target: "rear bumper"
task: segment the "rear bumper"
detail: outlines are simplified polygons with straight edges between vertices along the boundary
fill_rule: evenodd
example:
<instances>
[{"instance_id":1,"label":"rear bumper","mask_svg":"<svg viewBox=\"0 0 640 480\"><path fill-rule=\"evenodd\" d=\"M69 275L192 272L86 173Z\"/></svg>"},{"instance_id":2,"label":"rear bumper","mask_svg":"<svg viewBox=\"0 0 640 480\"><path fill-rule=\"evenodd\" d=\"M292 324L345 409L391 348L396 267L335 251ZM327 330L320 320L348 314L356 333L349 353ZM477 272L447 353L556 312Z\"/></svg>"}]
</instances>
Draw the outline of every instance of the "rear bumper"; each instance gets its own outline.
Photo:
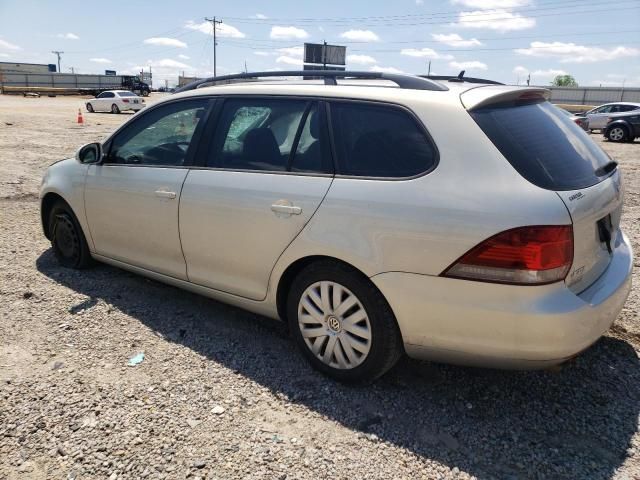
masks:
<instances>
[{"instance_id":1,"label":"rear bumper","mask_svg":"<svg viewBox=\"0 0 640 480\"><path fill-rule=\"evenodd\" d=\"M619 234L610 265L600 278L580 294L575 294L567 288L563 282L540 286L518 286L494 284L398 272L382 273L371 278L389 302L398 320L407 354L415 358L471 365L504 368L538 368L559 363L579 353L598 340L614 321L621 310L631 289L632 251L626 236Z\"/></svg>"},{"instance_id":2,"label":"rear bumper","mask_svg":"<svg viewBox=\"0 0 640 480\"><path fill-rule=\"evenodd\" d=\"M146 107L146 104L134 104L132 105L131 105L124 107L124 110L130 110L137 111L141 110Z\"/></svg>"}]
</instances>

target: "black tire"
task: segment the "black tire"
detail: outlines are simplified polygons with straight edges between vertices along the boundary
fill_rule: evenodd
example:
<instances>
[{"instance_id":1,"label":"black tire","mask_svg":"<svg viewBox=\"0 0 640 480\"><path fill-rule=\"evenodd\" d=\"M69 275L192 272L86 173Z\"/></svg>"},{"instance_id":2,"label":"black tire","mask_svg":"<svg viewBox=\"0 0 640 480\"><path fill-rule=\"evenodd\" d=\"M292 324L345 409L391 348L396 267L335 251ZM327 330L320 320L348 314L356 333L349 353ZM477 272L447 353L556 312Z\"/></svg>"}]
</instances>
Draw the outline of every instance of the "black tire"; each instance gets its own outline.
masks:
<instances>
[{"instance_id":1,"label":"black tire","mask_svg":"<svg viewBox=\"0 0 640 480\"><path fill-rule=\"evenodd\" d=\"M314 368L337 380L347 382L369 382L381 376L394 366L404 351L400 332L394 315L386 300L369 279L354 269L344 264L328 260L322 260L311 264L297 275L294 280L287 298L287 316L291 334L303 354ZM316 357L303 338L298 321L298 307L302 296L309 286L321 281L329 281L338 283L355 295L365 309L371 328L371 343L369 351L362 363L352 368L343 369L332 367Z\"/></svg>"},{"instance_id":2,"label":"black tire","mask_svg":"<svg viewBox=\"0 0 640 480\"><path fill-rule=\"evenodd\" d=\"M71 209L65 202L59 201L52 208L49 215L49 231L53 250L56 257L61 265L68 268L79 269L89 268L93 263L85 237L77 219Z\"/></svg>"},{"instance_id":3,"label":"black tire","mask_svg":"<svg viewBox=\"0 0 640 480\"><path fill-rule=\"evenodd\" d=\"M87 111L91 113L95 112L94 111L94 109L91 103L87 103L86 106Z\"/></svg>"},{"instance_id":4,"label":"black tire","mask_svg":"<svg viewBox=\"0 0 640 480\"><path fill-rule=\"evenodd\" d=\"M149 92L147 90L143 90L142 92L142 96L145 97L149 96Z\"/></svg>"},{"instance_id":5,"label":"black tire","mask_svg":"<svg viewBox=\"0 0 640 480\"><path fill-rule=\"evenodd\" d=\"M111 113L115 114L119 114L120 113L120 109L119 108L116 104L112 104L111 111Z\"/></svg>"},{"instance_id":6,"label":"black tire","mask_svg":"<svg viewBox=\"0 0 640 480\"><path fill-rule=\"evenodd\" d=\"M627 142L629 137L629 133L626 127L622 125L615 125L611 127L606 131L606 137L609 141L616 142Z\"/></svg>"}]
</instances>

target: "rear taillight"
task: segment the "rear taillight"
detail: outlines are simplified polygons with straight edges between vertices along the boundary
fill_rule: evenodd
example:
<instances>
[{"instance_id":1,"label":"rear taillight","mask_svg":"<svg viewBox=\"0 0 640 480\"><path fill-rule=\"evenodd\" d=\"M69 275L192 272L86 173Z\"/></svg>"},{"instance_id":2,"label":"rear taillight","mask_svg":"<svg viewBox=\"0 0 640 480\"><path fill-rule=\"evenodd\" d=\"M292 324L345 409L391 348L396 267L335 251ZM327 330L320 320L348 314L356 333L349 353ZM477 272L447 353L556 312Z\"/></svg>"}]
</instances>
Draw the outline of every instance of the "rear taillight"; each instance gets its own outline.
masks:
<instances>
[{"instance_id":1,"label":"rear taillight","mask_svg":"<svg viewBox=\"0 0 640 480\"><path fill-rule=\"evenodd\" d=\"M443 276L464 279L500 283L535 285L555 282L565 278L571 266L573 258L573 233L571 225L561 226L529 226L508 230L491 237L469 251L442 273Z\"/></svg>"},{"instance_id":2,"label":"rear taillight","mask_svg":"<svg viewBox=\"0 0 640 480\"><path fill-rule=\"evenodd\" d=\"M129 103L129 101L130 100L126 99L121 100L125 103Z\"/></svg>"}]
</instances>

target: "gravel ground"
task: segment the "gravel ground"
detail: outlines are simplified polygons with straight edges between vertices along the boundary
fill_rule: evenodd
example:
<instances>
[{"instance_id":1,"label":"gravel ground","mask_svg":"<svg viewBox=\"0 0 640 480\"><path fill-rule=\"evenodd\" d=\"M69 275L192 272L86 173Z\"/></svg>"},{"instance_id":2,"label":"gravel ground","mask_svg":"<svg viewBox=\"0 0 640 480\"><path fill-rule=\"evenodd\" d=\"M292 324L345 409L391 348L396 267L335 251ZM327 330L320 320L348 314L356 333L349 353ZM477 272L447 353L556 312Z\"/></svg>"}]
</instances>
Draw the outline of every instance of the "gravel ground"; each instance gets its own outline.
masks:
<instances>
[{"instance_id":1,"label":"gravel ground","mask_svg":"<svg viewBox=\"0 0 640 480\"><path fill-rule=\"evenodd\" d=\"M39 224L37 191L42 173L51 161L71 155L80 144L99 139L129 116L85 113L86 126L78 127L74 121L81 99L0 97L0 479L63 478L266 478L270 479L363 478L397 479L470 478L640 479L640 437L638 427L640 404L640 262L636 260L633 291L615 326L593 347L564 367L541 372L512 372L464 368L405 360L376 384L357 388L338 384L313 371L304 363L279 323L106 266L80 272L58 268ZM623 223L636 252L640 252L640 143L619 145L602 142L602 146L622 165L627 189ZM144 351L144 361L128 367L128 359Z\"/></svg>"}]
</instances>

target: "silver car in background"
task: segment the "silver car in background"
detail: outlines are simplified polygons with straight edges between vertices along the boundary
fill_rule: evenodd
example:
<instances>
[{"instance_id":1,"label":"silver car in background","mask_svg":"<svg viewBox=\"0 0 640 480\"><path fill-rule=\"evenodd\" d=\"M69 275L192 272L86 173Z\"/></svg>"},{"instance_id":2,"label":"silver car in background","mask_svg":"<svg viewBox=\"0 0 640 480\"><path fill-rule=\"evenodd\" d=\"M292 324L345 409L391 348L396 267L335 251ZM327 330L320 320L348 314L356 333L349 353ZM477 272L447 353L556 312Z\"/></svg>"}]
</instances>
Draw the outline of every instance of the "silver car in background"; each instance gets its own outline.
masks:
<instances>
[{"instance_id":1,"label":"silver car in background","mask_svg":"<svg viewBox=\"0 0 640 480\"><path fill-rule=\"evenodd\" d=\"M583 114L587 117L590 131L604 129L611 114L622 113L640 109L640 103L622 102L616 102L614 103L605 104L588 111Z\"/></svg>"},{"instance_id":2,"label":"silver car in background","mask_svg":"<svg viewBox=\"0 0 640 480\"><path fill-rule=\"evenodd\" d=\"M540 368L566 361L594 343L613 323L630 292L633 259L629 241L619 227L624 194L621 174L612 160L576 124L547 101L550 92L540 88L482 84L367 72L280 72L284 75L324 77L325 84L309 81L253 82L214 86L199 82L137 114L103 142L82 146L75 158L58 162L47 169L40 192L43 230L62 266L84 268L96 259L287 323L297 344L314 367L342 381L371 380L389 370L403 353L415 358L502 368ZM277 75L266 71L254 77ZM336 81L349 76L349 84Z\"/></svg>"}]
</instances>

